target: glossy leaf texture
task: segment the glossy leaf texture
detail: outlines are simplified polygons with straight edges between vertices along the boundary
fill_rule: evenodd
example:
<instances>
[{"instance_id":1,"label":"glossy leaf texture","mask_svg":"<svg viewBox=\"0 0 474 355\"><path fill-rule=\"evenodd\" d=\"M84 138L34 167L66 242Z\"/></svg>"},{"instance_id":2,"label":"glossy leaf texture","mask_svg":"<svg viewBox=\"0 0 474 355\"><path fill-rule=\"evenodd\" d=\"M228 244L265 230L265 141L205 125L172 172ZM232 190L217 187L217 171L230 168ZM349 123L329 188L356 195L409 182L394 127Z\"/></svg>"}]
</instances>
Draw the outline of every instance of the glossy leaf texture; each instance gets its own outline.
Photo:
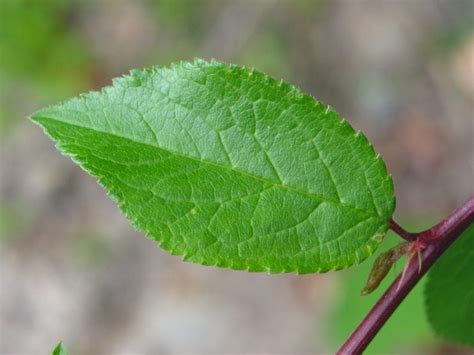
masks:
<instances>
[{"instance_id":1,"label":"glossy leaf texture","mask_svg":"<svg viewBox=\"0 0 474 355\"><path fill-rule=\"evenodd\" d=\"M212 61L197 60L192 63L183 62L167 67L132 71L130 75L114 80L113 86L75 98L62 104L41 110L31 117L57 142L57 147L100 181L133 224L173 254L182 255L185 260L202 264L252 271L311 273L344 268L363 260L373 252L385 234L395 205L393 184L383 161L363 134L357 132L333 110L288 84L276 81L256 70Z\"/></svg>"},{"instance_id":2,"label":"glossy leaf texture","mask_svg":"<svg viewBox=\"0 0 474 355\"><path fill-rule=\"evenodd\" d=\"M436 263L428 273L428 279L425 290L425 305L428 318L435 332L446 339L474 347L474 268L474 224L472 224L446 252Z\"/></svg>"}]
</instances>

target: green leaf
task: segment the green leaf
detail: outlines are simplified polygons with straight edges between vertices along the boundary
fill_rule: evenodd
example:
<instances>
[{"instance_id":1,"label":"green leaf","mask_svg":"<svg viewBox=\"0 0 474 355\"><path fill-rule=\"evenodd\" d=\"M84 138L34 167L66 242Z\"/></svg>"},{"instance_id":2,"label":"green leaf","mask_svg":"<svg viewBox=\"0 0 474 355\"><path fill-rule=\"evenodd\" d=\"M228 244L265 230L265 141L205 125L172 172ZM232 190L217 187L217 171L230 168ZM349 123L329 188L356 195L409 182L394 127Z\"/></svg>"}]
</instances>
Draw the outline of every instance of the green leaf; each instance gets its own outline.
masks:
<instances>
[{"instance_id":1,"label":"green leaf","mask_svg":"<svg viewBox=\"0 0 474 355\"><path fill-rule=\"evenodd\" d=\"M63 347L62 342L59 342L54 349L51 354L52 355L68 355L68 354L65 348Z\"/></svg>"},{"instance_id":2,"label":"green leaf","mask_svg":"<svg viewBox=\"0 0 474 355\"><path fill-rule=\"evenodd\" d=\"M428 279L425 290L425 304L428 318L436 333L447 339L474 347L474 279L473 275L474 255L474 224L471 225L434 265L428 274Z\"/></svg>"},{"instance_id":3,"label":"green leaf","mask_svg":"<svg viewBox=\"0 0 474 355\"><path fill-rule=\"evenodd\" d=\"M99 180L133 224L173 254L183 255L185 260L203 264L254 271L310 273L344 268L363 260L372 253L386 232L395 204L392 179L387 173L385 165L363 134L357 132L332 109L316 101L289 84L278 82L255 70L221 63L197 60L193 63L179 63L170 67L131 71L131 75L114 80L114 85L35 113L31 119L40 124L57 143L57 147Z\"/></svg>"}]
</instances>

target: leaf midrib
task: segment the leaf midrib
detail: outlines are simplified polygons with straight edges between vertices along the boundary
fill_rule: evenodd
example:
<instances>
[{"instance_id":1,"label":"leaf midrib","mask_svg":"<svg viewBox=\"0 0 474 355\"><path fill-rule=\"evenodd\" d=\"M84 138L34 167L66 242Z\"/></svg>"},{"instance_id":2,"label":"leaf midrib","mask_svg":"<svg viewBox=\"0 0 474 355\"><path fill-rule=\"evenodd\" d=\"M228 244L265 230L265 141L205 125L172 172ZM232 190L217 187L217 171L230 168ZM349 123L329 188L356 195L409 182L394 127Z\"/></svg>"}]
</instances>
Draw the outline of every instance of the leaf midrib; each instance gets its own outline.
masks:
<instances>
[{"instance_id":1,"label":"leaf midrib","mask_svg":"<svg viewBox=\"0 0 474 355\"><path fill-rule=\"evenodd\" d=\"M204 160L194 157L185 155L185 154L146 142L136 140L129 137L125 137L115 133L91 128L74 123L67 122L54 118L35 114L30 117L33 121L40 123L41 119L55 121L63 124L88 130L94 132L112 136L130 141L136 144L149 146L183 158L198 162L198 163L210 165L218 168L228 170L262 182L266 184L270 184L285 190L302 195L323 202L327 202L342 206L342 207L360 212L371 217L383 218L376 212L361 209L349 204L313 193L314 192L308 192L295 187L279 183L257 175L252 174L248 172L211 161ZM43 128L47 128L44 125Z\"/></svg>"}]
</instances>

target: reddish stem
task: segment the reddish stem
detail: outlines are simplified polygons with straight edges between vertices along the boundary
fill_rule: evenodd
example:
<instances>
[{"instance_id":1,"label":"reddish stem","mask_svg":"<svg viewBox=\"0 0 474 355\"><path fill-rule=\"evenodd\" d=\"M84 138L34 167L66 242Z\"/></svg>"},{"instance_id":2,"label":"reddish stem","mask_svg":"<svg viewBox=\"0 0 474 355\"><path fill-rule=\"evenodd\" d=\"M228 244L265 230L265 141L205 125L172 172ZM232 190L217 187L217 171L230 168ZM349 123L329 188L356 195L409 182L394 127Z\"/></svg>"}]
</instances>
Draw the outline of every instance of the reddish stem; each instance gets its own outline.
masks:
<instances>
[{"instance_id":1,"label":"reddish stem","mask_svg":"<svg viewBox=\"0 0 474 355\"><path fill-rule=\"evenodd\" d=\"M461 234L466 229L474 222L474 196L471 196L462 206L457 209L447 218L431 228L420 233L412 234L407 232L409 235L416 236L416 240L426 243L427 247L422 250L422 262L420 270L418 262L415 258L410 259L404 278L401 281L401 275L398 276L391 285L336 354L361 354L389 318L411 290L434 263ZM391 221L390 228L394 230L398 226L394 221L393 228ZM403 233L404 230L400 227Z\"/></svg>"},{"instance_id":2,"label":"reddish stem","mask_svg":"<svg viewBox=\"0 0 474 355\"><path fill-rule=\"evenodd\" d=\"M408 241L413 241L416 239L416 235L411 233L407 231L399 225L392 219L390 219L389 224L389 228L391 229L400 236L404 239Z\"/></svg>"}]
</instances>

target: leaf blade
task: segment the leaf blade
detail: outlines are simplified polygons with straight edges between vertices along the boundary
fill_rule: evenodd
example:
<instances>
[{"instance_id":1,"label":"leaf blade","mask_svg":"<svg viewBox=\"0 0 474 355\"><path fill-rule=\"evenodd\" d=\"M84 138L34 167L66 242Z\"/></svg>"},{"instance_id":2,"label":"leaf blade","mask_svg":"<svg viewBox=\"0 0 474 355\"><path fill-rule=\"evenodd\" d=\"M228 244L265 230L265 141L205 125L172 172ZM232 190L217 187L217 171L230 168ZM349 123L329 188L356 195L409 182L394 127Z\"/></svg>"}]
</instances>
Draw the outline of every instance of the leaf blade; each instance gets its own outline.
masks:
<instances>
[{"instance_id":1,"label":"leaf blade","mask_svg":"<svg viewBox=\"0 0 474 355\"><path fill-rule=\"evenodd\" d=\"M333 111L288 84L279 83L256 71L215 62L196 61L163 68L132 72L131 76L115 80L113 86L38 112L33 117L59 145L59 149L69 155L106 187L135 226L160 242L162 247L191 261L253 271L285 272L293 271L302 273L344 268L369 256L388 228L387 222L394 210L393 184L382 161L362 134L356 132Z\"/></svg>"},{"instance_id":2,"label":"leaf blade","mask_svg":"<svg viewBox=\"0 0 474 355\"><path fill-rule=\"evenodd\" d=\"M425 307L429 322L436 333L449 340L474 347L474 297L472 269L474 262L474 224L471 224L441 257L429 271L425 291Z\"/></svg>"},{"instance_id":3,"label":"leaf blade","mask_svg":"<svg viewBox=\"0 0 474 355\"><path fill-rule=\"evenodd\" d=\"M61 340L55 347L51 353L51 355L68 355L68 353L64 346L63 345Z\"/></svg>"}]
</instances>

